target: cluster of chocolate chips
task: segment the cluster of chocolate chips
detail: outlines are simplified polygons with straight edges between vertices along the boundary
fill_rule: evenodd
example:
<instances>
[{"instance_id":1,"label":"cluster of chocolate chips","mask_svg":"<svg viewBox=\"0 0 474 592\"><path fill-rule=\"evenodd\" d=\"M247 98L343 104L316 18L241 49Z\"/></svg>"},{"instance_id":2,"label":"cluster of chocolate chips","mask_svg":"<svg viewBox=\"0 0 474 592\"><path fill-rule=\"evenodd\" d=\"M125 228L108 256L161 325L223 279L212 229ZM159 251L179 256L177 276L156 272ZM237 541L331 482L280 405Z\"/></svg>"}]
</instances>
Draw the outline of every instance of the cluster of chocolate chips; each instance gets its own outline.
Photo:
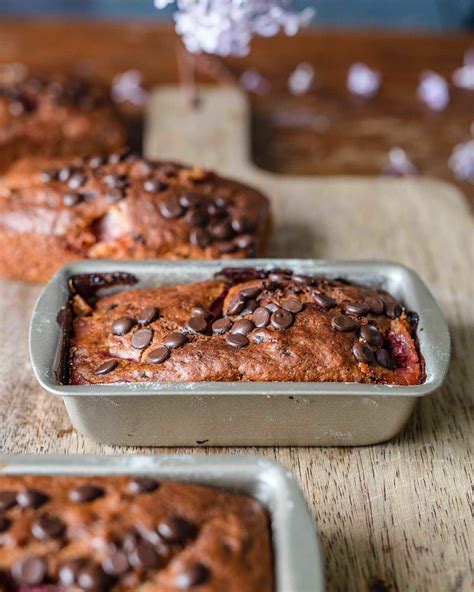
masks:
<instances>
[{"instance_id":1,"label":"cluster of chocolate chips","mask_svg":"<svg viewBox=\"0 0 474 592\"><path fill-rule=\"evenodd\" d=\"M94 88L85 80L77 77L60 79L49 79L33 76L29 76L15 85L7 86L0 86L0 98L5 98L8 102L9 111L12 116L16 117L36 109L41 101L47 101L56 106L72 106L82 111L88 111L103 105L107 99L107 94L103 89Z\"/></svg>"},{"instance_id":2,"label":"cluster of chocolate chips","mask_svg":"<svg viewBox=\"0 0 474 592\"><path fill-rule=\"evenodd\" d=\"M403 310L402 306L396 301L383 295L375 295L366 298L363 302L349 303L343 305L343 312L331 318L331 325L336 331L345 332L358 332L358 339L353 343L352 352L358 362L369 364L376 363L385 368L392 370L396 368L395 362L387 349L383 348L384 339L378 328L373 324L360 324L357 319L363 317L385 315L391 319L398 318Z\"/></svg>"},{"instance_id":3,"label":"cluster of chocolate chips","mask_svg":"<svg viewBox=\"0 0 474 592\"><path fill-rule=\"evenodd\" d=\"M242 215L232 215L232 208L234 203L231 197L221 196L210 197L196 191L192 191L177 195L173 195L160 203L160 214L167 219L176 219L183 218L190 228L189 239L192 244L203 249L216 242L219 253L227 254L240 250L247 250L251 255L255 250L255 226L250 218Z\"/></svg>"},{"instance_id":4,"label":"cluster of chocolate chips","mask_svg":"<svg viewBox=\"0 0 474 592\"><path fill-rule=\"evenodd\" d=\"M85 191L81 188L89 182L89 175L99 177L106 186L104 197L107 203L117 203L126 197L130 182L128 174L109 173L101 169L106 165L115 165L128 159L134 158L129 150L124 150L107 156L96 156L83 158L81 163L63 167L59 169L52 168L44 170L40 173L40 179L43 183L58 182L65 183L70 190L63 195L63 202L65 206L72 207L84 202L94 200L98 195L93 191Z\"/></svg>"},{"instance_id":5,"label":"cluster of chocolate chips","mask_svg":"<svg viewBox=\"0 0 474 592\"><path fill-rule=\"evenodd\" d=\"M111 541L105 557L99 563L92 558L81 557L73 558L61 564L57 574L57 582L53 582L53 576L48 571L48 560L40 554L28 555L15 562L11 568L11 577L16 584L22 586L35 586L58 583L65 587L76 586L84 590L99 592L110 590L120 579L132 570L137 569L142 574L147 571L158 570L166 566L172 556L198 535L198 527L187 519L177 515L171 515L159 523L152 532L140 532L134 528L127 530L120 540ZM6 511L16 506L38 510L47 504L50 498L45 493L32 489L17 491L0 491L0 535L11 527L12 521L5 515ZM62 546L67 543L67 525L56 516L43 512L31 524L31 532L34 538L41 542L56 540ZM208 581L212 575L210 569L201 562L190 562L175 577L177 589L189 589ZM88 504L106 495L106 491L101 487L85 484L70 490L68 495L71 502L78 504ZM161 485L154 478L138 477L130 481L129 490L133 495L148 494L157 490Z\"/></svg>"},{"instance_id":6,"label":"cluster of chocolate chips","mask_svg":"<svg viewBox=\"0 0 474 592\"><path fill-rule=\"evenodd\" d=\"M143 191L157 195L164 192L172 193L158 202L158 208L161 216L168 221L181 219L189 226L189 240L191 244L202 249L215 243L220 254L229 254L242 249L249 256L254 256L256 249L255 225L249 217L235 211L235 202L232 197L224 195L207 195L203 190L196 191L203 182L214 177L212 172L202 169L187 169L172 163L153 163L143 159L139 159L127 150L104 157L98 156L82 158L82 164L67 166L60 169L48 169L41 172L40 179L45 183L58 181L66 184L69 190L63 197L63 205L71 207L96 198L95 192L80 189L89 181L89 175L99 178L106 186L104 196L107 203L115 203L125 198L131 183L131 176L125 172L119 173L103 167L115 165L125 161L136 161L140 163L140 175ZM171 180L176 178L183 172L184 185L178 183L169 192ZM193 190L187 190L187 185L191 185Z\"/></svg>"},{"instance_id":7,"label":"cluster of chocolate chips","mask_svg":"<svg viewBox=\"0 0 474 592\"><path fill-rule=\"evenodd\" d=\"M331 327L337 332L356 333L357 338L351 349L356 361L369 364L376 363L387 369L395 369L396 365L384 343L384 338L374 322L376 316L385 315L391 319L398 318L404 309L394 298L383 294L367 296L363 302L344 302L340 304L326 292L333 287L341 284L341 280L335 281L317 277L295 274L288 270L276 270L264 274L259 284L241 289L230 303L224 316L216 315L202 306L195 306L190 317L179 330L171 333L164 338L161 346L148 353L146 361L155 364L163 363L170 357L172 350L184 346L194 335L215 336L225 335L226 344L234 348L243 348L250 344L249 336L253 331L269 327L278 331L285 331L293 325L297 314L301 312L307 304L315 304L326 312L339 307L341 311L330 318ZM149 306L135 317L120 317L113 322L111 330L113 335L122 336L128 334L136 325L141 327L132 335L131 346L140 351L149 347L154 337L153 329L144 327L159 319L160 311L156 306ZM116 369L120 363L115 359L110 359L101 364L95 371L96 375L106 374ZM299 293L311 298L309 302L300 300ZM255 333L253 341L258 344L263 338Z\"/></svg>"}]
</instances>

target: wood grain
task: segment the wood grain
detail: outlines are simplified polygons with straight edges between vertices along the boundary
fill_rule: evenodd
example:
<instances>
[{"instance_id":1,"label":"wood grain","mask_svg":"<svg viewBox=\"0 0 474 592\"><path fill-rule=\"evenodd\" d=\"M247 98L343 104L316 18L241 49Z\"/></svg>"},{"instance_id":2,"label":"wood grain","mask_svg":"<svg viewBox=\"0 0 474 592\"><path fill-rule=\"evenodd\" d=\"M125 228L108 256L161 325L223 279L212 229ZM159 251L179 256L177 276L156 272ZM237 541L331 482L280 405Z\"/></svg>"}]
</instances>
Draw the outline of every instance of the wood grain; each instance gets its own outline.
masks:
<instances>
[{"instance_id":1,"label":"wood grain","mask_svg":"<svg viewBox=\"0 0 474 592\"><path fill-rule=\"evenodd\" d=\"M279 460L296 474L319 529L325 556L328 591L462 591L470 589L469 558L472 554L472 524L469 501L471 477L470 442L472 410L474 337L472 220L457 189L437 181L403 181L368 178L295 178L261 172L250 164L246 155L249 142L247 104L241 95L229 89L205 93L202 110L190 113L175 89L162 89L153 100L146 148L149 154L173 156L217 166L262 187L273 199L276 227L271 247L271 255L346 258L386 258L401 261L417 270L436 295L448 319L453 340L453 362L444 388L435 395L423 399L404 432L390 443L364 448L168 449L152 450L99 446L73 430L60 400L41 391L34 380L27 354L27 330L29 317L40 288L1 280L0 284L0 451L7 453L135 453L258 454Z\"/></svg>"}]
</instances>

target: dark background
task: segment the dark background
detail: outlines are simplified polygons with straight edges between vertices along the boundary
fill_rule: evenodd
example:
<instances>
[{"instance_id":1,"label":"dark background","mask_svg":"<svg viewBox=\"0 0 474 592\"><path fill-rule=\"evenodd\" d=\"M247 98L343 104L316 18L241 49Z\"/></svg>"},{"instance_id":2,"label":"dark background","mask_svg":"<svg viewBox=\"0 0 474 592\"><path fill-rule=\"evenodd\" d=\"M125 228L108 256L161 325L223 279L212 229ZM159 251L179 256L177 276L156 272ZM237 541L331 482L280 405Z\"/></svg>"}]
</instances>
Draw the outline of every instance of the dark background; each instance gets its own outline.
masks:
<instances>
[{"instance_id":1,"label":"dark background","mask_svg":"<svg viewBox=\"0 0 474 592\"><path fill-rule=\"evenodd\" d=\"M343 27L382 27L394 29L407 28L419 30L435 31L459 29L474 30L474 0L295 0L293 4L299 8L314 6L317 11L314 26ZM170 19L173 7L160 11L154 9L153 0L0 0L0 17L25 17L46 18L54 16L61 17L111 19Z\"/></svg>"}]
</instances>

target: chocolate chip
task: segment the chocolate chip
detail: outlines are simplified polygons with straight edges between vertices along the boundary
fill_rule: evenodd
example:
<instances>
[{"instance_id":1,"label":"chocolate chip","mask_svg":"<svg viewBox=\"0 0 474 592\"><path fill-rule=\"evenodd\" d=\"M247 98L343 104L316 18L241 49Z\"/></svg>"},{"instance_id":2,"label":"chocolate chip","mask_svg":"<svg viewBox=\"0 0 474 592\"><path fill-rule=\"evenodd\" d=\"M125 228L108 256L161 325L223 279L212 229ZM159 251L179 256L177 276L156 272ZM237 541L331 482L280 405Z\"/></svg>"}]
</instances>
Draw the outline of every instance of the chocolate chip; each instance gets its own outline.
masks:
<instances>
[{"instance_id":1,"label":"chocolate chip","mask_svg":"<svg viewBox=\"0 0 474 592\"><path fill-rule=\"evenodd\" d=\"M111 330L112 334L118 336L122 336L130 332L131 329L135 326L136 322L135 320L129 317L124 316L117 319L113 322Z\"/></svg>"},{"instance_id":2,"label":"chocolate chip","mask_svg":"<svg viewBox=\"0 0 474 592\"><path fill-rule=\"evenodd\" d=\"M208 568L201 563L194 563L185 567L183 571L176 576L175 582L177 587L184 590L189 589L195 586L198 586L208 581L210 577L210 572Z\"/></svg>"},{"instance_id":3,"label":"chocolate chip","mask_svg":"<svg viewBox=\"0 0 474 592\"><path fill-rule=\"evenodd\" d=\"M212 330L213 334L217 335L221 335L227 332L232 326L232 322L227 318L223 318L216 320L212 325Z\"/></svg>"},{"instance_id":4,"label":"chocolate chip","mask_svg":"<svg viewBox=\"0 0 474 592\"><path fill-rule=\"evenodd\" d=\"M165 541L173 543L183 543L190 539L194 539L197 533L197 528L194 524L183 518L178 516L172 516L160 523L157 528L157 532Z\"/></svg>"},{"instance_id":5,"label":"chocolate chip","mask_svg":"<svg viewBox=\"0 0 474 592\"><path fill-rule=\"evenodd\" d=\"M40 491L33 489L28 489L18 493L17 498L17 502L21 507L26 508L38 508L46 503L49 499L49 497Z\"/></svg>"},{"instance_id":6,"label":"chocolate chip","mask_svg":"<svg viewBox=\"0 0 474 592\"><path fill-rule=\"evenodd\" d=\"M163 340L163 344L169 348L172 349L178 348L182 346L187 342L187 337L183 334L178 332L174 332L166 336Z\"/></svg>"},{"instance_id":7,"label":"chocolate chip","mask_svg":"<svg viewBox=\"0 0 474 592\"><path fill-rule=\"evenodd\" d=\"M374 352L370 346L359 341L358 341L353 344L352 352L357 361L364 363L370 363L374 361L375 357Z\"/></svg>"},{"instance_id":8,"label":"chocolate chip","mask_svg":"<svg viewBox=\"0 0 474 592\"><path fill-rule=\"evenodd\" d=\"M65 586L73 586L77 581L79 573L81 569L85 564L85 559L74 559L69 561L68 561L61 566L58 574L60 582Z\"/></svg>"},{"instance_id":9,"label":"chocolate chip","mask_svg":"<svg viewBox=\"0 0 474 592\"><path fill-rule=\"evenodd\" d=\"M235 244L238 249L245 249L254 248L256 245L256 240L254 236L249 234L244 234L246 235L241 235L236 238L235 240Z\"/></svg>"},{"instance_id":10,"label":"chocolate chip","mask_svg":"<svg viewBox=\"0 0 474 592\"><path fill-rule=\"evenodd\" d=\"M201 306L196 306L192 308L193 316L201 316L205 318L206 319L208 319L212 317L212 313L207 309Z\"/></svg>"},{"instance_id":11,"label":"chocolate chip","mask_svg":"<svg viewBox=\"0 0 474 592\"><path fill-rule=\"evenodd\" d=\"M104 489L93 485L82 485L70 491L69 497L72 502L79 503L88 503L93 501L103 496L105 493Z\"/></svg>"},{"instance_id":12,"label":"chocolate chip","mask_svg":"<svg viewBox=\"0 0 474 592\"><path fill-rule=\"evenodd\" d=\"M146 349L151 343L153 339L153 329L141 329L135 333L132 337L131 342L132 347L139 350Z\"/></svg>"},{"instance_id":13,"label":"chocolate chip","mask_svg":"<svg viewBox=\"0 0 474 592\"><path fill-rule=\"evenodd\" d=\"M189 239L191 244L197 247L201 248L205 248L212 243L212 238L208 231L202 228L194 228L190 230Z\"/></svg>"},{"instance_id":14,"label":"chocolate chip","mask_svg":"<svg viewBox=\"0 0 474 592\"><path fill-rule=\"evenodd\" d=\"M159 208L162 216L167 219L175 219L180 217L184 212L183 208L180 204L178 198L175 196L173 196L159 203Z\"/></svg>"},{"instance_id":15,"label":"chocolate chip","mask_svg":"<svg viewBox=\"0 0 474 592\"><path fill-rule=\"evenodd\" d=\"M140 567L146 569L156 569L162 567L163 563L163 559L161 556L150 542L143 540L137 543L137 545L133 551L129 554L128 559L130 563L133 567Z\"/></svg>"},{"instance_id":16,"label":"chocolate chip","mask_svg":"<svg viewBox=\"0 0 474 592\"><path fill-rule=\"evenodd\" d=\"M99 565L88 565L80 570L77 579L78 586L84 590L89 590L95 592L101 592L109 583L109 579L107 575Z\"/></svg>"},{"instance_id":17,"label":"chocolate chip","mask_svg":"<svg viewBox=\"0 0 474 592\"><path fill-rule=\"evenodd\" d=\"M376 352L376 359L378 364L383 367L390 370L394 370L397 366L391 357L388 351L384 349L380 349L380 350Z\"/></svg>"},{"instance_id":18,"label":"chocolate chip","mask_svg":"<svg viewBox=\"0 0 474 592\"><path fill-rule=\"evenodd\" d=\"M50 169L51 170L46 170L41 172L39 176L42 183L47 183L54 180L58 178L58 173L56 170Z\"/></svg>"},{"instance_id":19,"label":"chocolate chip","mask_svg":"<svg viewBox=\"0 0 474 592\"><path fill-rule=\"evenodd\" d=\"M224 208L232 205L233 201L230 197L218 195L214 197L214 203L217 207L221 208Z\"/></svg>"},{"instance_id":20,"label":"chocolate chip","mask_svg":"<svg viewBox=\"0 0 474 592\"><path fill-rule=\"evenodd\" d=\"M385 306L383 301L377 296L370 296L372 297L367 297L364 302L368 305L371 313L377 315L381 315L384 311Z\"/></svg>"},{"instance_id":21,"label":"chocolate chip","mask_svg":"<svg viewBox=\"0 0 474 592\"><path fill-rule=\"evenodd\" d=\"M104 375L109 373L113 371L118 365L118 361L113 359L109 360L108 360L100 365L99 365L95 371L95 374L101 376L99 375Z\"/></svg>"},{"instance_id":22,"label":"chocolate chip","mask_svg":"<svg viewBox=\"0 0 474 592\"><path fill-rule=\"evenodd\" d=\"M65 167L61 169L58 173L58 179L62 182L66 182L69 178L73 172L74 171L70 168Z\"/></svg>"},{"instance_id":23,"label":"chocolate chip","mask_svg":"<svg viewBox=\"0 0 474 592\"><path fill-rule=\"evenodd\" d=\"M103 165L106 161L105 157L101 156L94 156L88 159L88 164L92 169L96 169Z\"/></svg>"},{"instance_id":24,"label":"chocolate chip","mask_svg":"<svg viewBox=\"0 0 474 592\"><path fill-rule=\"evenodd\" d=\"M284 282L289 279L288 275L286 273L280 272L273 272L269 273L268 278L269 280L278 284L280 284Z\"/></svg>"},{"instance_id":25,"label":"chocolate chip","mask_svg":"<svg viewBox=\"0 0 474 592\"><path fill-rule=\"evenodd\" d=\"M4 511L9 509L13 507L17 504L17 493L13 491L0 491L0 510Z\"/></svg>"},{"instance_id":26,"label":"chocolate chip","mask_svg":"<svg viewBox=\"0 0 474 592\"><path fill-rule=\"evenodd\" d=\"M207 206L207 213L211 216L219 218L227 217L227 211L224 207L218 206L215 202L213 203L208 203Z\"/></svg>"},{"instance_id":27,"label":"chocolate chip","mask_svg":"<svg viewBox=\"0 0 474 592\"><path fill-rule=\"evenodd\" d=\"M32 524L31 530L33 535L39 540L44 541L44 540L62 538L66 528L63 522L56 517L45 514Z\"/></svg>"},{"instance_id":28,"label":"chocolate chip","mask_svg":"<svg viewBox=\"0 0 474 592\"><path fill-rule=\"evenodd\" d=\"M328 310L335 307L337 303L334 299L325 294L319 293L314 293L313 295L314 299L319 306L325 310Z\"/></svg>"},{"instance_id":29,"label":"chocolate chip","mask_svg":"<svg viewBox=\"0 0 474 592\"><path fill-rule=\"evenodd\" d=\"M371 325L366 325L360 328L360 337L366 341L370 345L377 347L382 346L383 338L379 330L375 326Z\"/></svg>"},{"instance_id":30,"label":"chocolate chip","mask_svg":"<svg viewBox=\"0 0 474 592\"><path fill-rule=\"evenodd\" d=\"M9 529L11 525L11 521L6 517L2 516L0 516L0 533L4 532Z\"/></svg>"},{"instance_id":31,"label":"chocolate chip","mask_svg":"<svg viewBox=\"0 0 474 592\"><path fill-rule=\"evenodd\" d=\"M195 207L201 205L203 202L203 198L200 194L193 192L189 192L179 197L179 202L182 207L187 208Z\"/></svg>"},{"instance_id":32,"label":"chocolate chip","mask_svg":"<svg viewBox=\"0 0 474 592\"><path fill-rule=\"evenodd\" d=\"M248 346L250 342L249 342L248 338L240 333L234 333L236 334L231 334L226 337L226 341L229 346L236 348L240 348Z\"/></svg>"},{"instance_id":33,"label":"chocolate chip","mask_svg":"<svg viewBox=\"0 0 474 592\"><path fill-rule=\"evenodd\" d=\"M251 300L247 300L243 310L241 311L240 316L246 316L254 312L258 306L257 301L254 299L249 299Z\"/></svg>"},{"instance_id":34,"label":"chocolate chip","mask_svg":"<svg viewBox=\"0 0 474 592\"><path fill-rule=\"evenodd\" d=\"M80 203L84 200L83 195L83 194L76 192L67 192L63 197L63 204L66 206L70 207L76 205Z\"/></svg>"},{"instance_id":35,"label":"chocolate chip","mask_svg":"<svg viewBox=\"0 0 474 592\"><path fill-rule=\"evenodd\" d=\"M206 214L202 210L198 209L191 209L186 213L185 218L186 223L194 227L205 227L208 223L208 218ZM211 239L210 235L209 236Z\"/></svg>"},{"instance_id":36,"label":"chocolate chip","mask_svg":"<svg viewBox=\"0 0 474 592\"><path fill-rule=\"evenodd\" d=\"M118 152L113 153L109 155L108 160L109 164L111 164L115 165L126 160L132 155L131 150L126 148Z\"/></svg>"},{"instance_id":37,"label":"chocolate chip","mask_svg":"<svg viewBox=\"0 0 474 592\"><path fill-rule=\"evenodd\" d=\"M354 331L357 327L357 323L352 319L344 315L337 315L331 319L331 326L336 330L342 332L349 332Z\"/></svg>"},{"instance_id":38,"label":"chocolate chip","mask_svg":"<svg viewBox=\"0 0 474 592\"><path fill-rule=\"evenodd\" d=\"M160 310L156 307L151 305L142 310L136 317L137 322L141 325L147 325L153 322L160 317Z\"/></svg>"},{"instance_id":39,"label":"chocolate chip","mask_svg":"<svg viewBox=\"0 0 474 592\"><path fill-rule=\"evenodd\" d=\"M231 224L229 220L225 220L221 222L212 226L210 229L211 234L218 240L228 240L234 236L234 232Z\"/></svg>"},{"instance_id":40,"label":"chocolate chip","mask_svg":"<svg viewBox=\"0 0 474 592\"><path fill-rule=\"evenodd\" d=\"M293 324L294 320L294 315L290 312L286 310L280 309L276 311L271 315L271 324L278 330L285 330Z\"/></svg>"},{"instance_id":41,"label":"chocolate chip","mask_svg":"<svg viewBox=\"0 0 474 592\"><path fill-rule=\"evenodd\" d=\"M289 297L291 298L284 299L281 303L282 308L289 312L296 313L300 312L303 308L303 304L299 299Z\"/></svg>"},{"instance_id":42,"label":"chocolate chip","mask_svg":"<svg viewBox=\"0 0 474 592\"><path fill-rule=\"evenodd\" d=\"M313 282L313 277L308 275L300 274L295 274L292 279L296 284L305 285L311 285Z\"/></svg>"},{"instance_id":43,"label":"chocolate chip","mask_svg":"<svg viewBox=\"0 0 474 592\"><path fill-rule=\"evenodd\" d=\"M102 564L102 568L106 574L116 577L125 574L129 569L130 565L126 554L122 551L118 550L108 557L103 560Z\"/></svg>"},{"instance_id":44,"label":"chocolate chip","mask_svg":"<svg viewBox=\"0 0 474 592\"><path fill-rule=\"evenodd\" d=\"M400 303L396 302L386 302L385 305L385 310L386 314L390 319L394 319L398 318L401 314L403 310L403 308Z\"/></svg>"},{"instance_id":45,"label":"chocolate chip","mask_svg":"<svg viewBox=\"0 0 474 592\"><path fill-rule=\"evenodd\" d=\"M252 331L256 327L252 321L245 319L241 319L236 321L232 327L231 332L233 334L240 333L238 334L246 335Z\"/></svg>"},{"instance_id":46,"label":"chocolate chip","mask_svg":"<svg viewBox=\"0 0 474 592\"><path fill-rule=\"evenodd\" d=\"M194 316L187 321L185 325L186 330L194 334L198 333L202 334L206 332L208 328L208 324L205 318L201 316Z\"/></svg>"},{"instance_id":47,"label":"chocolate chip","mask_svg":"<svg viewBox=\"0 0 474 592\"><path fill-rule=\"evenodd\" d=\"M29 586L33 586L41 584L44 581L47 574L47 565L45 559L35 556L32 556L21 559L14 564L11 570L12 575L15 581L20 584Z\"/></svg>"},{"instance_id":48,"label":"chocolate chip","mask_svg":"<svg viewBox=\"0 0 474 592\"><path fill-rule=\"evenodd\" d=\"M103 182L107 185L112 188L126 188L129 184L129 180L128 175L111 174L107 174L102 177Z\"/></svg>"},{"instance_id":49,"label":"chocolate chip","mask_svg":"<svg viewBox=\"0 0 474 592\"><path fill-rule=\"evenodd\" d=\"M150 363L157 364L163 363L170 356L170 352L169 348L165 346L162 346L150 352L147 357L147 361Z\"/></svg>"},{"instance_id":50,"label":"chocolate chip","mask_svg":"<svg viewBox=\"0 0 474 592\"><path fill-rule=\"evenodd\" d=\"M240 296L245 299L250 298L255 298L262 292L262 288L259 286L252 286L250 287L242 289L239 293L239 297Z\"/></svg>"},{"instance_id":51,"label":"chocolate chip","mask_svg":"<svg viewBox=\"0 0 474 592\"><path fill-rule=\"evenodd\" d=\"M250 233L254 231L254 225L250 218L243 216L232 219L231 225L232 223L232 228L236 234L245 234Z\"/></svg>"},{"instance_id":52,"label":"chocolate chip","mask_svg":"<svg viewBox=\"0 0 474 592\"><path fill-rule=\"evenodd\" d=\"M158 481L154 479L145 477L136 477L131 481L130 486L130 491L136 494L149 493L154 491L158 489L159 485Z\"/></svg>"},{"instance_id":53,"label":"chocolate chip","mask_svg":"<svg viewBox=\"0 0 474 592\"><path fill-rule=\"evenodd\" d=\"M347 314L360 315L364 315L369 314L370 310L369 306L365 303L348 303L344 305L344 310Z\"/></svg>"},{"instance_id":54,"label":"chocolate chip","mask_svg":"<svg viewBox=\"0 0 474 592\"><path fill-rule=\"evenodd\" d=\"M219 253L224 254L228 254L236 251L238 247L237 246L234 242L230 241L226 241L218 244L218 249Z\"/></svg>"},{"instance_id":55,"label":"chocolate chip","mask_svg":"<svg viewBox=\"0 0 474 592\"><path fill-rule=\"evenodd\" d=\"M252 320L256 327L260 328L265 327L269 324L270 320L270 313L268 309L263 307L258 307L254 312L252 316Z\"/></svg>"},{"instance_id":56,"label":"chocolate chip","mask_svg":"<svg viewBox=\"0 0 474 592\"><path fill-rule=\"evenodd\" d=\"M163 191L167 189L168 185L165 183L159 180L155 179L150 179L146 181L145 182L143 186L145 191L153 193Z\"/></svg>"},{"instance_id":57,"label":"chocolate chip","mask_svg":"<svg viewBox=\"0 0 474 592\"><path fill-rule=\"evenodd\" d=\"M267 304L265 304L265 308L267 308L272 313L277 311L278 309L279 311L279 306L275 303L271 302Z\"/></svg>"},{"instance_id":58,"label":"chocolate chip","mask_svg":"<svg viewBox=\"0 0 474 592\"><path fill-rule=\"evenodd\" d=\"M243 309L245 304L245 299L243 298L239 295L240 296L235 297L230 303L227 310L227 314L232 315L236 315L240 313Z\"/></svg>"},{"instance_id":59,"label":"chocolate chip","mask_svg":"<svg viewBox=\"0 0 474 592\"><path fill-rule=\"evenodd\" d=\"M80 173L76 173L69 177L68 184L68 185L72 190L78 189L87 181L87 177L84 174Z\"/></svg>"}]
</instances>

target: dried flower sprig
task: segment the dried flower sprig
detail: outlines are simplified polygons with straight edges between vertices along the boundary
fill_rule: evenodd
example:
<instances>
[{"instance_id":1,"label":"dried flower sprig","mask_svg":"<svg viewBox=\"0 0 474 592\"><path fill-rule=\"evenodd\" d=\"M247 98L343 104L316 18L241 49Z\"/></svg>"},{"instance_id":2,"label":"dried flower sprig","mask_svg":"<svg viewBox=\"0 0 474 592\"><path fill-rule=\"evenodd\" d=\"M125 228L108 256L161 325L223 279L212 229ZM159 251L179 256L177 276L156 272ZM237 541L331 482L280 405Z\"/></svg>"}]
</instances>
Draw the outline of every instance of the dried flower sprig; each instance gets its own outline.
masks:
<instances>
[{"instance_id":1,"label":"dried flower sprig","mask_svg":"<svg viewBox=\"0 0 474 592\"><path fill-rule=\"evenodd\" d=\"M256 36L270 37L282 32L290 36L295 35L301 27L307 25L312 19L315 13L314 9L310 7L298 12L291 8L292 0L176 0L176 9L174 16L177 31L182 37L186 49L193 53L207 53L222 56L243 56L248 55L252 38ZM174 0L154 0L155 7L161 9L174 3Z\"/></svg>"}]
</instances>

